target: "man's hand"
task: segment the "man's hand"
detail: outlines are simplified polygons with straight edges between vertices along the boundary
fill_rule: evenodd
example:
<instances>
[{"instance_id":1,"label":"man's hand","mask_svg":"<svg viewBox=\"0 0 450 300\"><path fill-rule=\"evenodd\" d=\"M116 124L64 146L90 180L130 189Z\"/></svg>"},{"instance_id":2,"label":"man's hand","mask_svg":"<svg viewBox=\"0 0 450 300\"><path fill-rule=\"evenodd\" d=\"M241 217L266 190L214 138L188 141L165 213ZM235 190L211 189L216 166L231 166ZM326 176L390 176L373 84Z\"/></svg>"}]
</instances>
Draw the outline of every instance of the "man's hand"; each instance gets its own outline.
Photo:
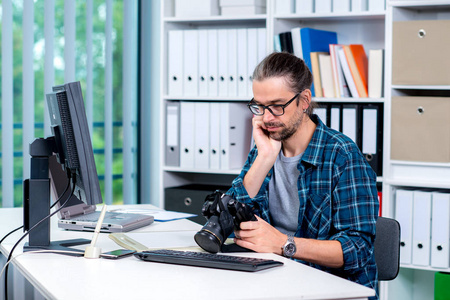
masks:
<instances>
[{"instance_id":1,"label":"man's hand","mask_svg":"<svg viewBox=\"0 0 450 300\"><path fill-rule=\"evenodd\" d=\"M258 150L258 156L261 155L264 159L268 159L274 163L278 154L280 153L282 143L270 137L268 132L264 124L262 116L254 116L252 120L253 130L253 137Z\"/></svg>"},{"instance_id":2,"label":"man's hand","mask_svg":"<svg viewBox=\"0 0 450 300\"><path fill-rule=\"evenodd\" d=\"M287 239L286 235L282 233L269 224L256 215L257 221L249 221L240 223L241 230L235 232L236 237L235 242L238 245L258 252L282 254L282 247L285 243Z\"/></svg>"}]
</instances>

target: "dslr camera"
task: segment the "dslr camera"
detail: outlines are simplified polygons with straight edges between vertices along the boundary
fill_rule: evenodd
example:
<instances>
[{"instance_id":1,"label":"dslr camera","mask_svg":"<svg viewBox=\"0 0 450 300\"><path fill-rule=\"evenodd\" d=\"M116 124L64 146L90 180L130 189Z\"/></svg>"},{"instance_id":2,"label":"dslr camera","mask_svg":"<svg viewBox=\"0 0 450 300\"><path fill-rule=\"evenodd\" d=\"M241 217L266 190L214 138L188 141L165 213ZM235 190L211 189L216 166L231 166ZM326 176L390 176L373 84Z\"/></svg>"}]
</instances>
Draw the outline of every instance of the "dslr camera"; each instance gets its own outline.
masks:
<instances>
[{"instance_id":1,"label":"dslr camera","mask_svg":"<svg viewBox=\"0 0 450 300\"><path fill-rule=\"evenodd\" d=\"M203 249L211 253L217 253L221 249L224 242L231 233L235 230L240 230L240 223L247 221L255 221L257 220L251 208L248 206L217 190L214 193L207 196L202 208L202 214L207 219L207 223L195 234L194 238L197 244Z\"/></svg>"}]
</instances>

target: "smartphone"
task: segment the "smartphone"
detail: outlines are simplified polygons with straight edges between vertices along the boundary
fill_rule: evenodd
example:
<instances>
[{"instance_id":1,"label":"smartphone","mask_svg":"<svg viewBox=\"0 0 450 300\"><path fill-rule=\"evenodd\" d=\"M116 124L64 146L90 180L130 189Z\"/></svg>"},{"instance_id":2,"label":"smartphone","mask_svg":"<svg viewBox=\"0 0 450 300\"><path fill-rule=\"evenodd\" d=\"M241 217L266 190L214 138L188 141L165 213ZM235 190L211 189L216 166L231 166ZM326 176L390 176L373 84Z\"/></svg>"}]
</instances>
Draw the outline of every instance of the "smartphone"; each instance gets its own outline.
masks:
<instances>
[{"instance_id":1,"label":"smartphone","mask_svg":"<svg viewBox=\"0 0 450 300\"><path fill-rule=\"evenodd\" d=\"M130 255L136 252L135 250L122 249L119 249L115 250L103 253L100 255L102 258L113 259L117 259L125 257Z\"/></svg>"}]
</instances>

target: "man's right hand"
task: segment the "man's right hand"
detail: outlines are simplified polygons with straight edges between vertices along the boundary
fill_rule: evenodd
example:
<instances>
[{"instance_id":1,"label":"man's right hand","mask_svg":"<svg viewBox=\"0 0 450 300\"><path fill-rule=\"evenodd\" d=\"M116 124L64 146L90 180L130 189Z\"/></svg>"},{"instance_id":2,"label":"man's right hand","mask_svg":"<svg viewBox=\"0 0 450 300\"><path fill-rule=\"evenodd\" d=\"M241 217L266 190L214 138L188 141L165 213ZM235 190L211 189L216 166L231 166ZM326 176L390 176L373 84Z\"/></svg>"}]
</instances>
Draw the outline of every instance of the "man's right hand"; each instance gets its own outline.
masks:
<instances>
[{"instance_id":1,"label":"man's right hand","mask_svg":"<svg viewBox=\"0 0 450 300\"><path fill-rule=\"evenodd\" d=\"M252 198L256 196L267 174L273 166L281 149L281 142L271 138L265 127L262 116L254 116L252 121L253 125L253 137L258 151L258 155L243 180L243 184L247 191L248 195Z\"/></svg>"},{"instance_id":2,"label":"man's right hand","mask_svg":"<svg viewBox=\"0 0 450 300\"><path fill-rule=\"evenodd\" d=\"M258 156L268 160L268 162L271 162L271 166L274 164L278 154L280 153L282 143L281 142L270 137L270 135L265 126L263 120L263 116L254 116L252 120L253 130L253 137L255 141L256 146L258 150Z\"/></svg>"}]
</instances>

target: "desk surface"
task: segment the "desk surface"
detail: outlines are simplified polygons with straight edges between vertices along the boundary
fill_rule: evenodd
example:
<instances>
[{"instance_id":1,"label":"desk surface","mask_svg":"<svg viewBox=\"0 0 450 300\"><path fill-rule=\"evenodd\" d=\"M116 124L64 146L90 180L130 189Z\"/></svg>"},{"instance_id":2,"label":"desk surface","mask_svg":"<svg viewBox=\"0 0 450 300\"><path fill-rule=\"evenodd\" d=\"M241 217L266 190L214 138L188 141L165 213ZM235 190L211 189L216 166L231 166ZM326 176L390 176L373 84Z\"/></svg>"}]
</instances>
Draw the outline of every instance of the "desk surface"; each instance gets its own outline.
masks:
<instances>
[{"instance_id":1,"label":"desk surface","mask_svg":"<svg viewBox=\"0 0 450 300\"><path fill-rule=\"evenodd\" d=\"M274 259L284 262L284 266L253 273L144 262L132 256L118 260L98 259L88 259L48 253L27 253L12 261L16 268L48 299L209 299L334 299L365 298L374 295L374 291L365 287L274 254L256 253L234 254L239 255ZM158 248L162 246L172 247L189 247L196 246L193 237L195 233L201 226L188 220L178 220L169 222L158 222L130 233L130 237L144 242L146 246ZM0 239L8 232L22 224L22 208L5 208L0 210ZM58 230L55 218L52 222L51 240L82 238L92 238L91 233ZM100 234L97 245L104 251L120 248L105 234ZM8 254L16 240L22 235L20 231L5 240L1 246L2 253ZM15 255L22 253L22 246L15 250ZM150 206L140 206L140 208L155 208Z\"/></svg>"}]
</instances>

